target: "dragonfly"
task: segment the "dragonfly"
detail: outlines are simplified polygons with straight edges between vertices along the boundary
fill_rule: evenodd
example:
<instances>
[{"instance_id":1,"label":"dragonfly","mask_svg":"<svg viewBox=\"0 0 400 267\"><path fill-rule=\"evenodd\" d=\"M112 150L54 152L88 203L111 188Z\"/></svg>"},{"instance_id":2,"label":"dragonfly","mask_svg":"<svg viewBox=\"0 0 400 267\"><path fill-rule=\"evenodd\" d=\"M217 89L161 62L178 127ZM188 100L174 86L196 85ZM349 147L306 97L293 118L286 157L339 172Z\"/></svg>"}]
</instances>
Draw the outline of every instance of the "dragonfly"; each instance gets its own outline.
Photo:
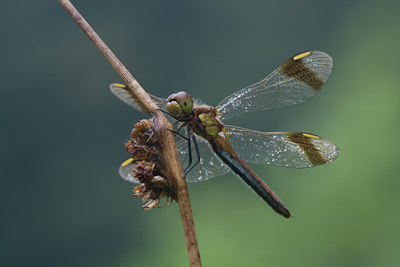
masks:
<instances>
[{"instance_id":1,"label":"dragonfly","mask_svg":"<svg viewBox=\"0 0 400 267\"><path fill-rule=\"evenodd\" d=\"M251 112L258 112L286 107L302 103L306 101L320 91L327 81L332 71L333 61L329 55L320 51L308 51L299 54L289 59L260 81L238 91L225 98L215 107L199 104L187 92L179 92L171 95L167 98L162 98L151 95L152 99L158 106L181 124L179 128L186 127L187 135L176 143L182 164L186 164L185 177L188 182L194 182L203 181L232 171L242 179L276 212L286 218L290 218L292 214L285 205L271 189L248 166L245 162L257 164L270 164L278 166L301 168L317 166L332 162L339 156L340 150L335 144L317 135L304 132L264 132L223 124L224 121ZM114 83L110 85L110 90L121 100L132 107L145 113L149 113L125 84ZM125 179L131 182L137 182L131 173L134 164L121 164L120 169L120 175ZM192 144L196 152L197 160L193 165L192 152Z\"/></svg>"}]
</instances>

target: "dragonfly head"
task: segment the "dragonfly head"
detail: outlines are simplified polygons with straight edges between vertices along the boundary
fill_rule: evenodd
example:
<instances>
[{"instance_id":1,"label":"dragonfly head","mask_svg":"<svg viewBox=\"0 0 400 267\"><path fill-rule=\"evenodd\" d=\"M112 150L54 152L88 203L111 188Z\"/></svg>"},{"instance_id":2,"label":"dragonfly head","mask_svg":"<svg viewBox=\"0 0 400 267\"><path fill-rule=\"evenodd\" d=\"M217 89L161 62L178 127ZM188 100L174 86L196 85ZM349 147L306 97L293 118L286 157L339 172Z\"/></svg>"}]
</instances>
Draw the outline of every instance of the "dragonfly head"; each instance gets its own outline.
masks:
<instances>
[{"instance_id":1,"label":"dragonfly head","mask_svg":"<svg viewBox=\"0 0 400 267\"><path fill-rule=\"evenodd\" d=\"M169 96L167 100L167 104L166 107L168 112L172 115L178 118L184 118L193 111L193 101L191 96L186 92L181 91L181 92L176 93Z\"/></svg>"}]
</instances>

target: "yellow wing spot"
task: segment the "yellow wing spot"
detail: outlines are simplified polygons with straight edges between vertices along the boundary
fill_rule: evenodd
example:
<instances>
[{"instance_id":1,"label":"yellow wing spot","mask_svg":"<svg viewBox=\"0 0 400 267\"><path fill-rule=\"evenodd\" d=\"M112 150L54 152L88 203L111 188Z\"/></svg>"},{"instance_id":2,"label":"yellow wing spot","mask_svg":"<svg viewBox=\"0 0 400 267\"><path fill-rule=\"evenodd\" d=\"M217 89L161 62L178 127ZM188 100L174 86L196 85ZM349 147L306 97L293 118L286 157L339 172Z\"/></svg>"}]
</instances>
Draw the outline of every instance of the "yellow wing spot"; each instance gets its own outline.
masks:
<instances>
[{"instance_id":1,"label":"yellow wing spot","mask_svg":"<svg viewBox=\"0 0 400 267\"><path fill-rule=\"evenodd\" d=\"M128 87L124 84L116 83L115 83L113 84L117 87L124 88Z\"/></svg>"},{"instance_id":2,"label":"yellow wing spot","mask_svg":"<svg viewBox=\"0 0 400 267\"><path fill-rule=\"evenodd\" d=\"M305 52L300 54L293 57L293 61L294 59L295 61L303 58L309 55L310 55L311 52L309 51L307 52Z\"/></svg>"},{"instance_id":3,"label":"yellow wing spot","mask_svg":"<svg viewBox=\"0 0 400 267\"><path fill-rule=\"evenodd\" d=\"M319 138L321 137L312 134L304 133L303 132L303 136L310 138L320 139Z\"/></svg>"},{"instance_id":4,"label":"yellow wing spot","mask_svg":"<svg viewBox=\"0 0 400 267\"><path fill-rule=\"evenodd\" d=\"M128 165L134 161L134 159L132 158L130 158L126 160L120 165L123 167L127 166Z\"/></svg>"}]
</instances>

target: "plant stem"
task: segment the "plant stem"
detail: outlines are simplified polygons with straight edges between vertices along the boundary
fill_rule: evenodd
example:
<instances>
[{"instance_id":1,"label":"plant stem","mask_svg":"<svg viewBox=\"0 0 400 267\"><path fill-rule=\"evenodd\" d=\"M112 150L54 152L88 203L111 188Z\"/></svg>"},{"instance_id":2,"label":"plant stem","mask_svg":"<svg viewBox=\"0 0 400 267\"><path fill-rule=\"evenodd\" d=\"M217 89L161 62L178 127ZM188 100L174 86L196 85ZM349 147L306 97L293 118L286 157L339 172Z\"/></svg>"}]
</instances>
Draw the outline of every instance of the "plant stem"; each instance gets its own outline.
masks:
<instances>
[{"instance_id":1,"label":"plant stem","mask_svg":"<svg viewBox=\"0 0 400 267\"><path fill-rule=\"evenodd\" d=\"M58 0L78 25L85 33L125 82L128 87L132 90L134 94L147 110L155 116L155 127L157 135L161 140L163 147L161 155L165 165L165 170L166 176L176 190L178 198L183 228L186 241L188 255L190 266L201 266L201 261L194 224L188 190L177 151L174 136L166 129L172 129L172 126L146 92L132 75L96 33L69 0Z\"/></svg>"}]
</instances>

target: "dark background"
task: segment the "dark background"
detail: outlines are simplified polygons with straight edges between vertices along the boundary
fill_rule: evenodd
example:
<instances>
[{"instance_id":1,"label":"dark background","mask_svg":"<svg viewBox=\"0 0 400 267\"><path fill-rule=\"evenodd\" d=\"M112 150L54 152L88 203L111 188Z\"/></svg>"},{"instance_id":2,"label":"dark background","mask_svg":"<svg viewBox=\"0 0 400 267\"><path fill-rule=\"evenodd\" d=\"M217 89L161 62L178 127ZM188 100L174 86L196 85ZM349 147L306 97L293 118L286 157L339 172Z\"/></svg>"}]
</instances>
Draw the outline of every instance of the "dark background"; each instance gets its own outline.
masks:
<instances>
[{"instance_id":1,"label":"dark background","mask_svg":"<svg viewBox=\"0 0 400 267\"><path fill-rule=\"evenodd\" d=\"M322 50L331 55L335 63L330 80L318 95L305 104L280 110L247 115L234 120L232 124L265 131L289 130L315 133L333 141L341 148L342 154L333 164L310 169L289 169L270 166L251 166L275 191L295 215L289 221L277 215L233 174L189 186L202 260L205 266L394 266L400 264L399 155L400 67L399 63L400 31L399 1L225 1L98 1L90 0L73 2L88 21L148 92L165 97L175 91L184 90L213 106L227 95L262 78L289 57L306 50ZM118 166L125 157L123 142L128 136L133 124L145 117L121 102L109 92L108 84L122 81L57 1L3 1L0 5L1 86L0 91L0 198L1 213L0 228L0 266L187 266L188 262L177 203L148 212L141 210L141 200L131 198L132 185L118 177Z\"/></svg>"}]
</instances>

